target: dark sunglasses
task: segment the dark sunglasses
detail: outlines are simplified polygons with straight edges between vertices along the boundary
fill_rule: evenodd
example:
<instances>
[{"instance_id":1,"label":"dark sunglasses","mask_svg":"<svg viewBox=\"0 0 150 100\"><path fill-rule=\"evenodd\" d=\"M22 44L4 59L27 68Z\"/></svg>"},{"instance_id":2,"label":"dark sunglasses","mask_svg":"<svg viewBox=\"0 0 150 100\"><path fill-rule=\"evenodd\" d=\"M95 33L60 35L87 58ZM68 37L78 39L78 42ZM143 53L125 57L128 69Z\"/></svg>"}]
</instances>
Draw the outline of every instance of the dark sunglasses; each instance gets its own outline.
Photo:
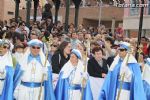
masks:
<instances>
[{"instance_id":1,"label":"dark sunglasses","mask_svg":"<svg viewBox=\"0 0 150 100\"><path fill-rule=\"evenodd\" d=\"M119 51L124 52L122 51L126 51L126 49L119 49Z\"/></svg>"},{"instance_id":2,"label":"dark sunglasses","mask_svg":"<svg viewBox=\"0 0 150 100\"><path fill-rule=\"evenodd\" d=\"M3 46L4 49L8 49L8 47L7 46Z\"/></svg>"},{"instance_id":3,"label":"dark sunglasses","mask_svg":"<svg viewBox=\"0 0 150 100\"><path fill-rule=\"evenodd\" d=\"M53 47L57 47L57 45L52 45Z\"/></svg>"},{"instance_id":4,"label":"dark sunglasses","mask_svg":"<svg viewBox=\"0 0 150 100\"><path fill-rule=\"evenodd\" d=\"M32 49L40 49L40 47L38 47L32 46Z\"/></svg>"},{"instance_id":5,"label":"dark sunglasses","mask_svg":"<svg viewBox=\"0 0 150 100\"><path fill-rule=\"evenodd\" d=\"M17 48L25 49L24 48L26 47L22 46L18 46Z\"/></svg>"},{"instance_id":6,"label":"dark sunglasses","mask_svg":"<svg viewBox=\"0 0 150 100\"><path fill-rule=\"evenodd\" d=\"M31 33L31 35L37 35L35 33Z\"/></svg>"}]
</instances>

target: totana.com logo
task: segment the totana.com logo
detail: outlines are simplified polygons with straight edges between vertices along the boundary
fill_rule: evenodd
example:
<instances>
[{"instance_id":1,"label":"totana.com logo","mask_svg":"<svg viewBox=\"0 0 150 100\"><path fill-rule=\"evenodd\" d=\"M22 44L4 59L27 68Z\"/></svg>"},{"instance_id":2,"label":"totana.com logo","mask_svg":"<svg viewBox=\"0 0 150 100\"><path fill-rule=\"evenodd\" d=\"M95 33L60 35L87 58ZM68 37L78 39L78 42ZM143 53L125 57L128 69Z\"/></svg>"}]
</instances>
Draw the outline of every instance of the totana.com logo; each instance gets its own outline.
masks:
<instances>
[{"instance_id":1,"label":"totana.com logo","mask_svg":"<svg viewBox=\"0 0 150 100\"><path fill-rule=\"evenodd\" d=\"M149 7L149 6L148 2L147 4L141 4L136 0L131 0L133 1L129 0L131 1L128 3L124 1L126 0L113 0L113 6L123 8L136 8L145 7ZM134 3L133 4L133 2L134 2Z\"/></svg>"}]
</instances>

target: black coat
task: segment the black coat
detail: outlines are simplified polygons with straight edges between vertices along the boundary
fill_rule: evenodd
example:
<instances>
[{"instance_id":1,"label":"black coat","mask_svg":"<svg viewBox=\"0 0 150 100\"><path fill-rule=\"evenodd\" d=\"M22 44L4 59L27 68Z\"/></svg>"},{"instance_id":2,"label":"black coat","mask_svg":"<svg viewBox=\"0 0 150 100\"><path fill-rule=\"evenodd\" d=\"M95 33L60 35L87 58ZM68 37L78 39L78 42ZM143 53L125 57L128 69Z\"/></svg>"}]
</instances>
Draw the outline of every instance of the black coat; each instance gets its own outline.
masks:
<instances>
[{"instance_id":1,"label":"black coat","mask_svg":"<svg viewBox=\"0 0 150 100\"><path fill-rule=\"evenodd\" d=\"M92 59L89 59L88 63L88 67L87 67L89 75L94 77L98 77L102 78L102 73L108 74L106 73L108 72L107 61L104 59L102 59L103 63L102 65L104 66L100 66L97 61L96 61L94 57L90 58Z\"/></svg>"},{"instance_id":2,"label":"black coat","mask_svg":"<svg viewBox=\"0 0 150 100\"><path fill-rule=\"evenodd\" d=\"M61 69L64 65L69 59L69 57L67 58L63 57L65 56L59 52L57 52L52 56L51 60L53 73L57 73L58 74L59 73Z\"/></svg>"},{"instance_id":3,"label":"black coat","mask_svg":"<svg viewBox=\"0 0 150 100\"><path fill-rule=\"evenodd\" d=\"M107 63L109 67L110 67L114 60L115 56L112 56L107 58Z\"/></svg>"}]
</instances>

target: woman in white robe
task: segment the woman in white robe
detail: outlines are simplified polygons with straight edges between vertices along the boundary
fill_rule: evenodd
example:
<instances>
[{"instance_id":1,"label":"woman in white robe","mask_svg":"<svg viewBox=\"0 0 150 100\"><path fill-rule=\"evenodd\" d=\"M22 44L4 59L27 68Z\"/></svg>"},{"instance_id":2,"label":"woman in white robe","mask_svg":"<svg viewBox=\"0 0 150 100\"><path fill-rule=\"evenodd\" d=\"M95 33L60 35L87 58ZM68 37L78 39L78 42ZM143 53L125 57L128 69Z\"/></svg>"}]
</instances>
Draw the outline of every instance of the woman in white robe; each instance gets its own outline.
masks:
<instances>
[{"instance_id":1,"label":"woman in white robe","mask_svg":"<svg viewBox=\"0 0 150 100\"><path fill-rule=\"evenodd\" d=\"M12 100L13 98L13 78L14 72L12 58L11 54L10 49L11 48L10 41L6 40L1 40L0 38L0 100Z\"/></svg>"},{"instance_id":2,"label":"woman in white robe","mask_svg":"<svg viewBox=\"0 0 150 100\"><path fill-rule=\"evenodd\" d=\"M70 60L65 64L60 72L59 77L58 83L57 83L55 92L56 100L80 100L82 97L82 100L93 100L92 94L89 81L88 79L88 75L87 72L84 71L84 67L83 64L80 59L82 58L81 55L80 51L76 49L73 49L70 56ZM83 83L83 80L87 80L85 81Z\"/></svg>"}]
</instances>

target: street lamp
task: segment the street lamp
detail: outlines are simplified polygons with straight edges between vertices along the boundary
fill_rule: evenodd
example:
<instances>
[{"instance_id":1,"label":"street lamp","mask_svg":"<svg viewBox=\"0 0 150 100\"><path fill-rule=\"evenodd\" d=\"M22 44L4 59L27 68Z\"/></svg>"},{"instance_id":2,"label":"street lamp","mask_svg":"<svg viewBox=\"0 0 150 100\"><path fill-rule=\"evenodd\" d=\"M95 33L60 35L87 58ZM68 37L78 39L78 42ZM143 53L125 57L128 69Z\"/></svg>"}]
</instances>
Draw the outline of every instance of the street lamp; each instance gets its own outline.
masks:
<instances>
[{"instance_id":1,"label":"street lamp","mask_svg":"<svg viewBox=\"0 0 150 100\"><path fill-rule=\"evenodd\" d=\"M143 24L143 17L144 11L144 7L142 5L140 15L139 26L138 37L137 48L137 52L138 56L136 56L137 62L138 60L139 56L138 58L139 54L138 53L140 52L138 52L140 48L139 48L141 41L141 37ZM144 0L141 0L141 4L144 5Z\"/></svg>"},{"instance_id":2,"label":"street lamp","mask_svg":"<svg viewBox=\"0 0 150 100\"><path fill-rule=\"evenodd\" d=\"M99 21L98 25L100 28L101 22L101 17L102 5L103 4L102 0L99 0Z\"/></svg>"}]
</instances>

